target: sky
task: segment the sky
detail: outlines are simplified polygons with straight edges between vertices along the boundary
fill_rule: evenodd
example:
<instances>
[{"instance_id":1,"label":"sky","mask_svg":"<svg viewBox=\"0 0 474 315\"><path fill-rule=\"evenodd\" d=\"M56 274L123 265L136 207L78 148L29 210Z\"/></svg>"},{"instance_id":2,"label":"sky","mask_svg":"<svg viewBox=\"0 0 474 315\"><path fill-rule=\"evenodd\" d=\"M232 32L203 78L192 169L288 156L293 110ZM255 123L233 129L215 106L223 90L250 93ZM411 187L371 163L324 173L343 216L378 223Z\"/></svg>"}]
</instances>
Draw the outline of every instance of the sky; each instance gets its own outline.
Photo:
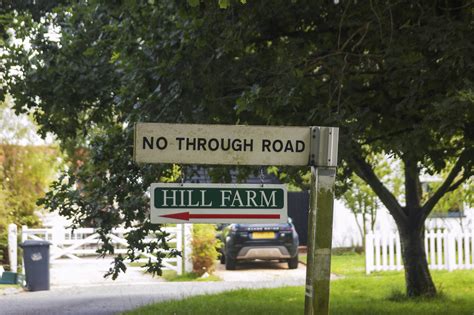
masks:
<instances>
[{"instance_id":1,"label":"sky","mask_svg":"<svg viewBox=\"0 0 474 315\"><path fill-rule=\"evenodd\" d=\"M0 144L23 145L52 145L54 142L54 137L50 134L43 140L37 132L38 128L33 122L29 115L25 114L16 115L12 108L12 99L7 97L6 103L0 103Z\"/></svg>"}]
</instances>

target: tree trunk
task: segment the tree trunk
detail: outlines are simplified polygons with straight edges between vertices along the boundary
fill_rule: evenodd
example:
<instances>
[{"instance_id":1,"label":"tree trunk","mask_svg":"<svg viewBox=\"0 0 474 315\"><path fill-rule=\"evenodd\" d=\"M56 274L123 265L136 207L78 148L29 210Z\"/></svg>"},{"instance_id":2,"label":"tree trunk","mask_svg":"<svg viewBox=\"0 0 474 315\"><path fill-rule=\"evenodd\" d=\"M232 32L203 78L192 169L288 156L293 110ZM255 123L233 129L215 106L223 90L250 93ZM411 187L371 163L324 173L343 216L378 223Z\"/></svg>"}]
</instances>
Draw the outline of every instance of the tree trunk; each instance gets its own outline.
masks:
<instances>
[{"instance_id":1,"label":"tree trunk","mask_svg":"<svg viewBox=\"0 0 474 315\"><path fill-rule=\"evenodd\" d=\"M405 270L406 290L407 296L411 297L424 296L436 296L436 288L433 282L428 266L424 243L424 229L422 224L421 227L399 227L402 254Z\"/></svg>"}]
</instances>

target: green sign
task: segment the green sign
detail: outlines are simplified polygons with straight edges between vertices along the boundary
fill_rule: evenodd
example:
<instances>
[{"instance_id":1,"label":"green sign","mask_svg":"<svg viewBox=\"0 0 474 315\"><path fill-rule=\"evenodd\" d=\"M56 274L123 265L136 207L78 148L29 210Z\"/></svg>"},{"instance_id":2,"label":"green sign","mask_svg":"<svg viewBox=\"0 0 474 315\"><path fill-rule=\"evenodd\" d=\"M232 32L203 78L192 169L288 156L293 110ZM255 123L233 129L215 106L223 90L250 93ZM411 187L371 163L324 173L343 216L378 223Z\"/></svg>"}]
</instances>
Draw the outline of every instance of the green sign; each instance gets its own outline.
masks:
<instances>
[{"instance_id":1,"label":"green sign","mask_svg":"<svg viewBox=\"0 0 474 315\"><path fill-rule=\"evenodd\" d=\"M186 221L197 223L268 223L287 222L287 192L284 185L219 184L172 184L158 183L152 185L150 193L151 199L151 215L152 223L182 223Z\"/></svg>"}]
</instances>

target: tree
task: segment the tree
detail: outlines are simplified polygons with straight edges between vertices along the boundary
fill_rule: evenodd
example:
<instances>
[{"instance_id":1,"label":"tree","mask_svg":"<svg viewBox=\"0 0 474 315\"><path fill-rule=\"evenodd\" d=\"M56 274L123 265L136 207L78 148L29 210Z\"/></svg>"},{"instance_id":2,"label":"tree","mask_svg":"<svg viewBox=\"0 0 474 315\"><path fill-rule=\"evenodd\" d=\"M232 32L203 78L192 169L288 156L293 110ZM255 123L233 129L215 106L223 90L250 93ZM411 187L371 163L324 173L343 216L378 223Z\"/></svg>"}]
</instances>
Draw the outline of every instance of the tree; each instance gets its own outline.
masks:
<instances>
[{"instance_id":1,"label":"tree","mask_svg":"<svg viewBox=\"0 0 474 315\"><path fill-rule=\"evenodd\" d=\"M368 230L373 232L376 223L377 211L379 209L378 200L375 194L367 184L360 179L356 174L351 177L352 184L353 182L351 189L345 192L342 197L346 206L350 209L353 215L361 236L363 249L365 249L365 238ZM359 222L359 215L361 215L361 222Z\"/></svg>"},{"instance_id":2,"label":"tree","mask_svg":"<svg viewBox=\"0 0 474 315\"><path fill-rule=\"evenodd\" d=\"M8 231L8 224L26 225L33 227L39 225L39 219L36 213L39 209L36 203L38 199L43 197L49 185L55 178L61 162L59 150L55 146L37 145L32 145L37 139L34 133L35 127L27 116L15 117L8 103L0 103L0 121L2 128L0 132L0 259L3 264L8 264L8 249L7 245Z\"/></svg>"},{"instance_id":3,"label":"tree","mask_svg":"<svg viewBox=\"0 0 474 315\"><path fill-rule=\"evenodd\" d=\"M377 212L380 207L380 201L370 186L354 173L348 179L350 182L341 197L348 208L352 211L362 239L363 248L365 249L365 237L368 229L373 232L377 216ZM401 179L401 173L399 167L399 161L393 159L389 159L386 155L380 154L379 155L367 156L367 158L374 167L374 171L379 179L388 187L390 188L394 196L398 199L401 197L401 187L403 183ZM362 218L362 223L359 223L359 213Z\"/></svg>"},{"instance_id":4,"label":"tree","mask_svg":"<svg viewBox=\"0 0 474 315\"><path fill-rule=\"evenodd\" d=\"M473 173L473 136L473 36L472 9L468 1L413 1L408 4L390 1L368 2L346 0L339 4L314 2L258 1L242 5L236 2L223 11L216 4L195 1L174 3L148 2L106 3L91 1L59 5L38 19L26 11L10 20L16 38L29 39L32 48L10 42L6 67L22 71L8 71L5 80L9 92L15 98L18 112L26 108L35 110L35 117L43 132L50 131L56 134L65 148L87 147L88 156L84 164L58 182L45 203L51 207L57 207L80 222L93 219L104 231L121 222L141 227L130 238L133 246L145 246L139 242L144 233L161 230L147 220L147 200L143 193L148 185L169 170L165 165L136 165L131 160L132 126L135 121L281 125L328 125L341 127L340 151L346 177L354 172L369 185L392 215L400 232L408 296L435 295L436 290L428 269L423 240L424 221L444 194L457 188ZM378 177L368 156L383 152L401 160L404 170L405 199L400 201ZM422 202L419 175L422 170L431 173L441 172L450 160L454 164L444 182L426 202ZM295 183L302 169L288 169L289 178ZM52 40L51 29L59 31L61 36ZM83 184L75 188L77 179Z\"/></svg>"},{"instance_id":5,"label":"tree","mask_svg":"<svg viewBox=\"0 0 474 315\"><path fill-rule=\"evenodd\" d=\"M441 198L433 209L433 213L440 214L458 213L458 215L461 215L465 206L471 208L474 203L474 184L472 176L464 182L458 189L448 192ZM450 173L442 172L437 174L428 181L422 182L422 199L425 203L439 189L443 182ZM453 164L449 165L449 169L453 167Z\"/></svg>"}]
</instances>

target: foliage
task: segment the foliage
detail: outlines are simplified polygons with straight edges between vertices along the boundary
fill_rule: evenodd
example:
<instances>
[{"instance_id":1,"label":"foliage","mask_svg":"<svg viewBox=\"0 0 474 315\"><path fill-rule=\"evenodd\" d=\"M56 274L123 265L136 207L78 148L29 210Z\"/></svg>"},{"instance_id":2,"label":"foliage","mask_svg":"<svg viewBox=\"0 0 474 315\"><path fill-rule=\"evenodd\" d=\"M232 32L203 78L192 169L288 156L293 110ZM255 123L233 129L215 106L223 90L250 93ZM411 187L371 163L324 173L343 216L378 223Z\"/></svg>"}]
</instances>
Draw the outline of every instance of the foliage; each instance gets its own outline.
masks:
<instances>
[{"instance_id":1,"label":"foliage","mask_svg":"<svg viewBox=\"0 0 474 315\"><path fill-rule=\"evenodd\" d=\"M55 179L62 160L58 148L51 146L32 146L38 142L43 144L35 133L35 125L27 115L17 117L11 109L11 100L7 99L5 103L0 103L0 123L2 127L0 131L0 261L3 265L8 263L8 250L7 246L8 232L8 224L13 223L20 225L36 226L39 222L35 212L38 208L36 203L39 198L43 197L50 183Z\"/></svg>"},{"instance_id":2,"label":"foliage","mask_svg":"<svg viewBox=\"0 0 474 315\"><path fill-rule=\"evenodd\" d=\"M11 97L7 96L4 102L0 102L0 126L3 126L0 130L0 144L21 145L25 146L28 145L41 145L45 146L52 145L54 142L51 134L47 134L45 139L42 139L37 133L38 126L35 125L33 116L26 113L17 114L13 109L13 102Z\"/></svg>"},{"instance_id":3,"label":"foliage","mask_svg":"<svg viewBox=\"0 0 474 315\"><path fill-rule=\"evenodd\" d=\"M352 187L343 194L342 198L346 207L350 209L353 214L360 233L364 249L365 247L365 237L368 230L373 232L376 220L377 212L379 208L379 201L376 195L370 187L361 178L354 174L351 177ZM359 222L359 217L361 217L361 222Z\"/></svg>"},{"instance_id":4,"label":"foliage","mask_svg":"<svg viewBox=\"0 0 474 315\"><path fill-rule=\"evenodd\" d=\"M82 149L88 155L78 168L65 175L45 201L47 208L60 207L61 213L75 219L75 223L93 222L99 226L106 245L104 252L111 252L106 236L108 230L119 223L143 228L129 239L132 248L144 248L139 239L149 232L161 233L160 227L150 224L147 218L148 201L144 192L151 183L170 171L166 165L137 165L131 161L131 152L133 123L138 121L278 125L328 125L341 127L340 152L342 159L340 174L346 179L354 172L368 183L393 216L403 236L419 238L424 221L444 194L459 187L473 172L474 111L472 11L467 0L401 3L350 1L320 3L316 1L253 1L246 4L220 0L221 10L217 3L196 1L184 2L103 2L94 1L62 2L55 6L13 11L14 6L3 15L17 40L5 41L8 54L4 60L6 89L15 98L17 111L32 110L43 133L53 132L71 155ZM397 200L397 195L379 179L369 156L383 152L401 161L404 170L405 200ZM422 169L430 173L441 172L449 162L453 165L445 181L428 200L422 202L419 175ZM426 291L435 292L427 273L424 279L426 284L413 290L412 272L407 272L407 289L410 294L421 294ZM298 168L282 168L288 181L303 186L306 172ZM421 268L428 268L421 252L412 257L422 257ZM416 265L406 261L407 270ZM158 244L152 244L152 251L157 250Z\"/></svg>"},{"instance_id":5,"label":"foliage","mask_svg":"<svg viewBox=\"0 0 474 315\"><path fill-rule=\"evenodd\" d=\"M58 158L60 155L57 148L53 147L43 147L8 145L4 144L0 146L0 250L4 253L2 258L7 259L7 244L8 224L14 223L20 226L25 225L33 227L38 225L39 220L35 212L38 211L37 200L43 197L49 185L56 177L56 173L61 162Z\"/></svg>"},{"instance_id":6,"label":"foliage","mask_svg":"<svg viewBox=\"0 0 474 315\"><path fill-rule=\"evenodd\" d=\"M433 209L433 213L440 214L445 214L451 212L461 213L465 210L464 207L472 208L474 204L474 185L473 178L469 178L464 184L460 185L458 189L446 193L439 201ZM449 175L445 172L441 172L440 174L436 174L435 180L423 183L423 192L422 199L426 201L432 196L434 192L438 190L442 184L442 180Z\"/></svg>"},{"instance_id":7,"label":"foliage","mask_svg":"<svg viewBox=\"0 0 474 315\"><path fill-rule=\"evenodd\" d=\"M219 240L216 237L216 229L215 225L209 224L194 224L193 227L192 252L193 272L200 276L206 272L210 274L215 270L215 264L219 254L218 249L221 245Z\"/></svg>"},{"instance_id":8,"label":"foliage","mask_svg":"<svg viewBox=\"0 0 474 315\"><path fill-rule=\"evenodd\" d=\"M365 247L365 237L368 230L373 232L376 221L377 212L380 207L380 200L374 192L372 188L358 176L353 173L348 179L347 184L349 187L342 195L342 199L347 208L351 210L353 214L361 235L364 249ZM384 154L380 154L368 157L374 166L374 170L378 177L383 181L385 185L390 186L395 196L400 200L402 182L401 171L398 166L400 161L395 161ZM361 216L361 222L358 221Z\"/></svg>"},{"instance_id":9,"label":"foliage","mask_svg":"<svg viewBox=\"0 0 474 315\"><path fill-rule=\"evenodd\" d=\"M450 212L454 212L461 213L465 210L465 205L472 209L473 203L473 187L472 180L465 183L467 184L461 186L456 190L449 192L444 196L440 200L433 210L433 213L441 214L445 214ZM431 182L427 184L427 192L424 193L423 198L426 199L435 191L441 186L441 182Z\"/></svg>"}]
</instances>

